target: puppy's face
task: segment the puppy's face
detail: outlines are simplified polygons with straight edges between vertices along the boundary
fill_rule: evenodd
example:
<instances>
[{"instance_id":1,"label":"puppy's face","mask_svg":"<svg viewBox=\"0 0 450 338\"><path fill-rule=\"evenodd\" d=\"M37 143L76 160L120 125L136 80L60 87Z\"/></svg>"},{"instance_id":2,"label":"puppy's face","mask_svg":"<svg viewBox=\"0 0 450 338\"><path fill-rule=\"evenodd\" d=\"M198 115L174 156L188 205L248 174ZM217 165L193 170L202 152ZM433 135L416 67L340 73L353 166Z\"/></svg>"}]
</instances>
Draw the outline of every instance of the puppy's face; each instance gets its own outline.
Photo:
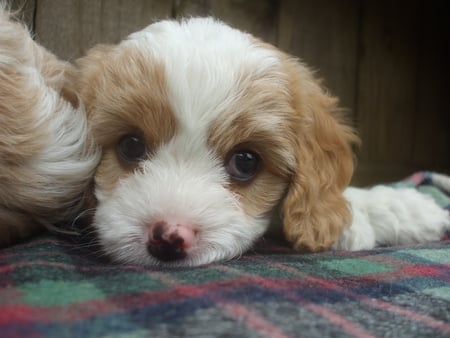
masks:
<instances>
[{"instance_id":1,"label":"puppy's face","mask_svg":"<svg viewBox=\"0 0 450 338\"><path fill-rule=\"evenodd\" d=\"M286 235L298 248L308 246L298 233L299 223L308 228L302 218L314 216L310 199L328 199L307 189L306 176L332 175L324 179L337 181L325 187L329 194L338 196L331 202L344 211L337 217L341 223L347 221L346 206L338 197L351 172L347 138L351 133L324 112L334 105L334 100L325 95L305 68L273 48L211 19L192 19L182 23L163 21L133 35L117 46L99 46L79 61L78 85L94 136L103 149L103 156L95 176L95 194L97 201L94 224L101 243L106 252L118 261L148 265L165 264L192 266L235 257L246 251L267 228L275 208L286 194L284 225ZM329 243L319 243L316 230L307 235L320 246L332 244L333 230L326 229ZM317 141L323 131L316 126L323 123L327 129L337 126L338 132L326 132L323 141ZM337 143L334 133L343 134ZM320 110L318 118L314 116L314 109ZM326 150L316 143L324 142ZM320 160L313 154L317 150ZM341 213L331 210L331 214Z\"/></svg>"}]
</instances>

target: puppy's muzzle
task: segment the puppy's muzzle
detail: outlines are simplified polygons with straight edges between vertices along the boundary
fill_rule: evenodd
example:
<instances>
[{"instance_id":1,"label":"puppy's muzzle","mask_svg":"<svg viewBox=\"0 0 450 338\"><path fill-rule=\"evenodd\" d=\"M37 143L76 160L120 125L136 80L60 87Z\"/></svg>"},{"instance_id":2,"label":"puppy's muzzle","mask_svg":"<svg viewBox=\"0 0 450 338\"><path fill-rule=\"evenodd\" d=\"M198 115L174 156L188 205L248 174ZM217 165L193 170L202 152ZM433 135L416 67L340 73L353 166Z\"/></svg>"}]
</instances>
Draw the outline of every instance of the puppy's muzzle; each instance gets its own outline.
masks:
<instances>
[{"instance_id":1,"label":"puppy's muzzle","mask_svg":"<svg viewBox=\"0 0 450 338\"><path fill-rule=\"evenodd\" d=\"M166 262L184 259L187 255L186 251L191 247L192 247L196 240L196 230L190 225L175 224L170 224L164 221L159 221L149 225L149 237L147 247L149 254L162 261Z\"/></svg>"}]
</instances>

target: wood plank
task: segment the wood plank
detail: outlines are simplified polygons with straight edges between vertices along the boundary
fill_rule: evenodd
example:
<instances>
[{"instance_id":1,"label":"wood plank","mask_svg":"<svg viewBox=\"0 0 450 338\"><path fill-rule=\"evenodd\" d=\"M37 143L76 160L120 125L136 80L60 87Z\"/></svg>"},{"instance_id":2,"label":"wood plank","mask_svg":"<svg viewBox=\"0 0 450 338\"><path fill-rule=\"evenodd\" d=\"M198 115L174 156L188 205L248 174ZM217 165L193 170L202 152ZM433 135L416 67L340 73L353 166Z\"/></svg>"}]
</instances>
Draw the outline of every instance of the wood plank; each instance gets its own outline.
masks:
<instances>
[{"instance_id":1,"label":"wood plank","mask_svg":"<svg viewBox=\"0 0 450 338\"><path fill-rule=\"evenodd\" d=\"M277 32L277 21L278 1L270 0L229 0L225 1L203 0L182 0L176 2L174 12L176 17L207 16L213 16L225 22L231 26L250 33L272 44L276 44Z\"/></svg>"},{"instance_id":2,"label":"wood plank","mask_svg":"<svg viewBox=\"0 0 450 338\"><path fill-rule=\"evenodd\" d=\"M419 42L418 38L420 17L420 0L378 1L363 0L361 43L361 52L359 62L359 78L357 110L363 144L361 155L361 161L365 163L395 163L402 165L411 164L416 88L419 48Z\"/></svg>"},{"instance_id":3,"label":"wood plank","mask_svg":"<svg viewBox=\"0 0 450 338\"><path fill-rule=\"evenodd\" d=\"M280 47L288 52L298 56L314 69L318 70L319 77L324 78L325 84L333 94L340 98L341 106L348 108L351 114L355 111L356 70L358 50L359 8L357 0L344 0L340 1L324 0L317 0L313 1L280 1L279 42Z\"/></svg>"},{"instance_id":4,"label":"wood plank","mask_svg":"<svg viewBox=\"0 0 450 338\"><path fill-rule=\"evenodd\" d=\"M449 48L450 40L450 22L448 18L447 2L424 2L424 16L422 28L422 46L418 80L417 112L415 117L414 152L414 163L424 169L443 171L450 175L450 113L449 86L448 81L450 73L450 52Z\"/></svg>"},{"instance_id":5,"label":"wood plank","mask_svg":"<svg viewBox=\"0 0 450 338\"><path fill-rule=\"evenodd\" d=\"M36 32L40 42L61 57L65 59L74 59L84 54L86 50L98 43L116 43L132 32L143 28L157 19L171 17L172 3L167 1L147 0L130 0L126 1L116 0L102 0L98 1L82 0L38 0L36 16Z\"/></svg>"}]
</instances>

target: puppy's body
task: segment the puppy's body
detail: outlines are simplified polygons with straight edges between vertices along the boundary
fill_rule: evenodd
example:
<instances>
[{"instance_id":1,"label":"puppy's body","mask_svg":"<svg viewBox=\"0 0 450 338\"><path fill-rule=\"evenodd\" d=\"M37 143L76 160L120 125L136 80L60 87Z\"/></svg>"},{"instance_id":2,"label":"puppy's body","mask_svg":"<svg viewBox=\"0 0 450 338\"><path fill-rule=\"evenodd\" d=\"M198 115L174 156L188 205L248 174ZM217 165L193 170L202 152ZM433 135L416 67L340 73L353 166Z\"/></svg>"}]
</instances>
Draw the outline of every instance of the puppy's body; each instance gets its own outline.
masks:
<instances>
[{"instance_id":1,"label":"puppy's body","mask_svg":"<svg viewBox=\"0 0 450 338\"><path fill-rule=\"evenodd\" d=\"M64 73L71 66L61 61L34 42L25 28L10 19L9 13L0 6L0 246L6 245L21 238L27 237L43 226L53 226L63 222L70 222L81 210L81 199L87 188L99 158L98 150L88 138L85 114L83 110L73 108L61 95L64 82Z\"/></svg>"},{"instance_id":2,"label":"puppy's body","mask_svg":"<svg viewBox=\"0 0 450 338\"><path fill-rule=\"evenodd\" d=\"M377 245L418 242L438 238L449 224L448 214L425 197L411 190L400 191L375 189L366 191L350 188L344 192L353 172L352 145L357 139L352 130L337 114L337 100L329 95L303 64L268 45L212 19L191 19L183 22L166 21L152 25L115 46L97 46L78 62L78 70L71 75L69 82L76 87L87 109L89 125L103 150L103 157L95 175L95 193L98 203L94 219L94 226L105 251L118 261L145 264L197 265L238 256L265 232L279 205L281 209L284 234L296 249L320 250L332 247L342 249L367 249Z\"/></svg>"}]
</instances>

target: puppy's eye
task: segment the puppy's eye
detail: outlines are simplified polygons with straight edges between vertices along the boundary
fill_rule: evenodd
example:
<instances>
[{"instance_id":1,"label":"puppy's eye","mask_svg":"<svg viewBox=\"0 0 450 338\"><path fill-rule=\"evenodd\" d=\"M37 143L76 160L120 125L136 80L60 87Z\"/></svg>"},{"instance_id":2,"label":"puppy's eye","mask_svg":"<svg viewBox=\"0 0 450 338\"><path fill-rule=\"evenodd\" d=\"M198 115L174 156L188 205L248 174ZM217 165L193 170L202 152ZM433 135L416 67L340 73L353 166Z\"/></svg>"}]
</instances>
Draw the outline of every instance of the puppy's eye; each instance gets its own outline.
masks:
<instances>
[{"instance_id":1,"label":"puppy's eye","mask_svg":"<svg viewBox=\"0 0 450 338\"><path fill-rule=\"evenodd\" d=\"M146 147L143 141L139 136L133 135L124 135L119 141L117 148L118 153L120 157L124 160L128 162L137 162L141 160L145 157L146 153Z\"/></svg>"},{"instance_id":2,"label":"puppy's eye","mask_svg":"<svg viewBox=\"0 0 450 338\"><path fill-rule=\"evenodd\" d=\"M251 151L243 150L239 150L232 153L226 165L226 169L231 178L243 182L251 180L255 176L258 171L260 167L260 161L259 156L255 153Z\"/></svg>"}]
</instances>

